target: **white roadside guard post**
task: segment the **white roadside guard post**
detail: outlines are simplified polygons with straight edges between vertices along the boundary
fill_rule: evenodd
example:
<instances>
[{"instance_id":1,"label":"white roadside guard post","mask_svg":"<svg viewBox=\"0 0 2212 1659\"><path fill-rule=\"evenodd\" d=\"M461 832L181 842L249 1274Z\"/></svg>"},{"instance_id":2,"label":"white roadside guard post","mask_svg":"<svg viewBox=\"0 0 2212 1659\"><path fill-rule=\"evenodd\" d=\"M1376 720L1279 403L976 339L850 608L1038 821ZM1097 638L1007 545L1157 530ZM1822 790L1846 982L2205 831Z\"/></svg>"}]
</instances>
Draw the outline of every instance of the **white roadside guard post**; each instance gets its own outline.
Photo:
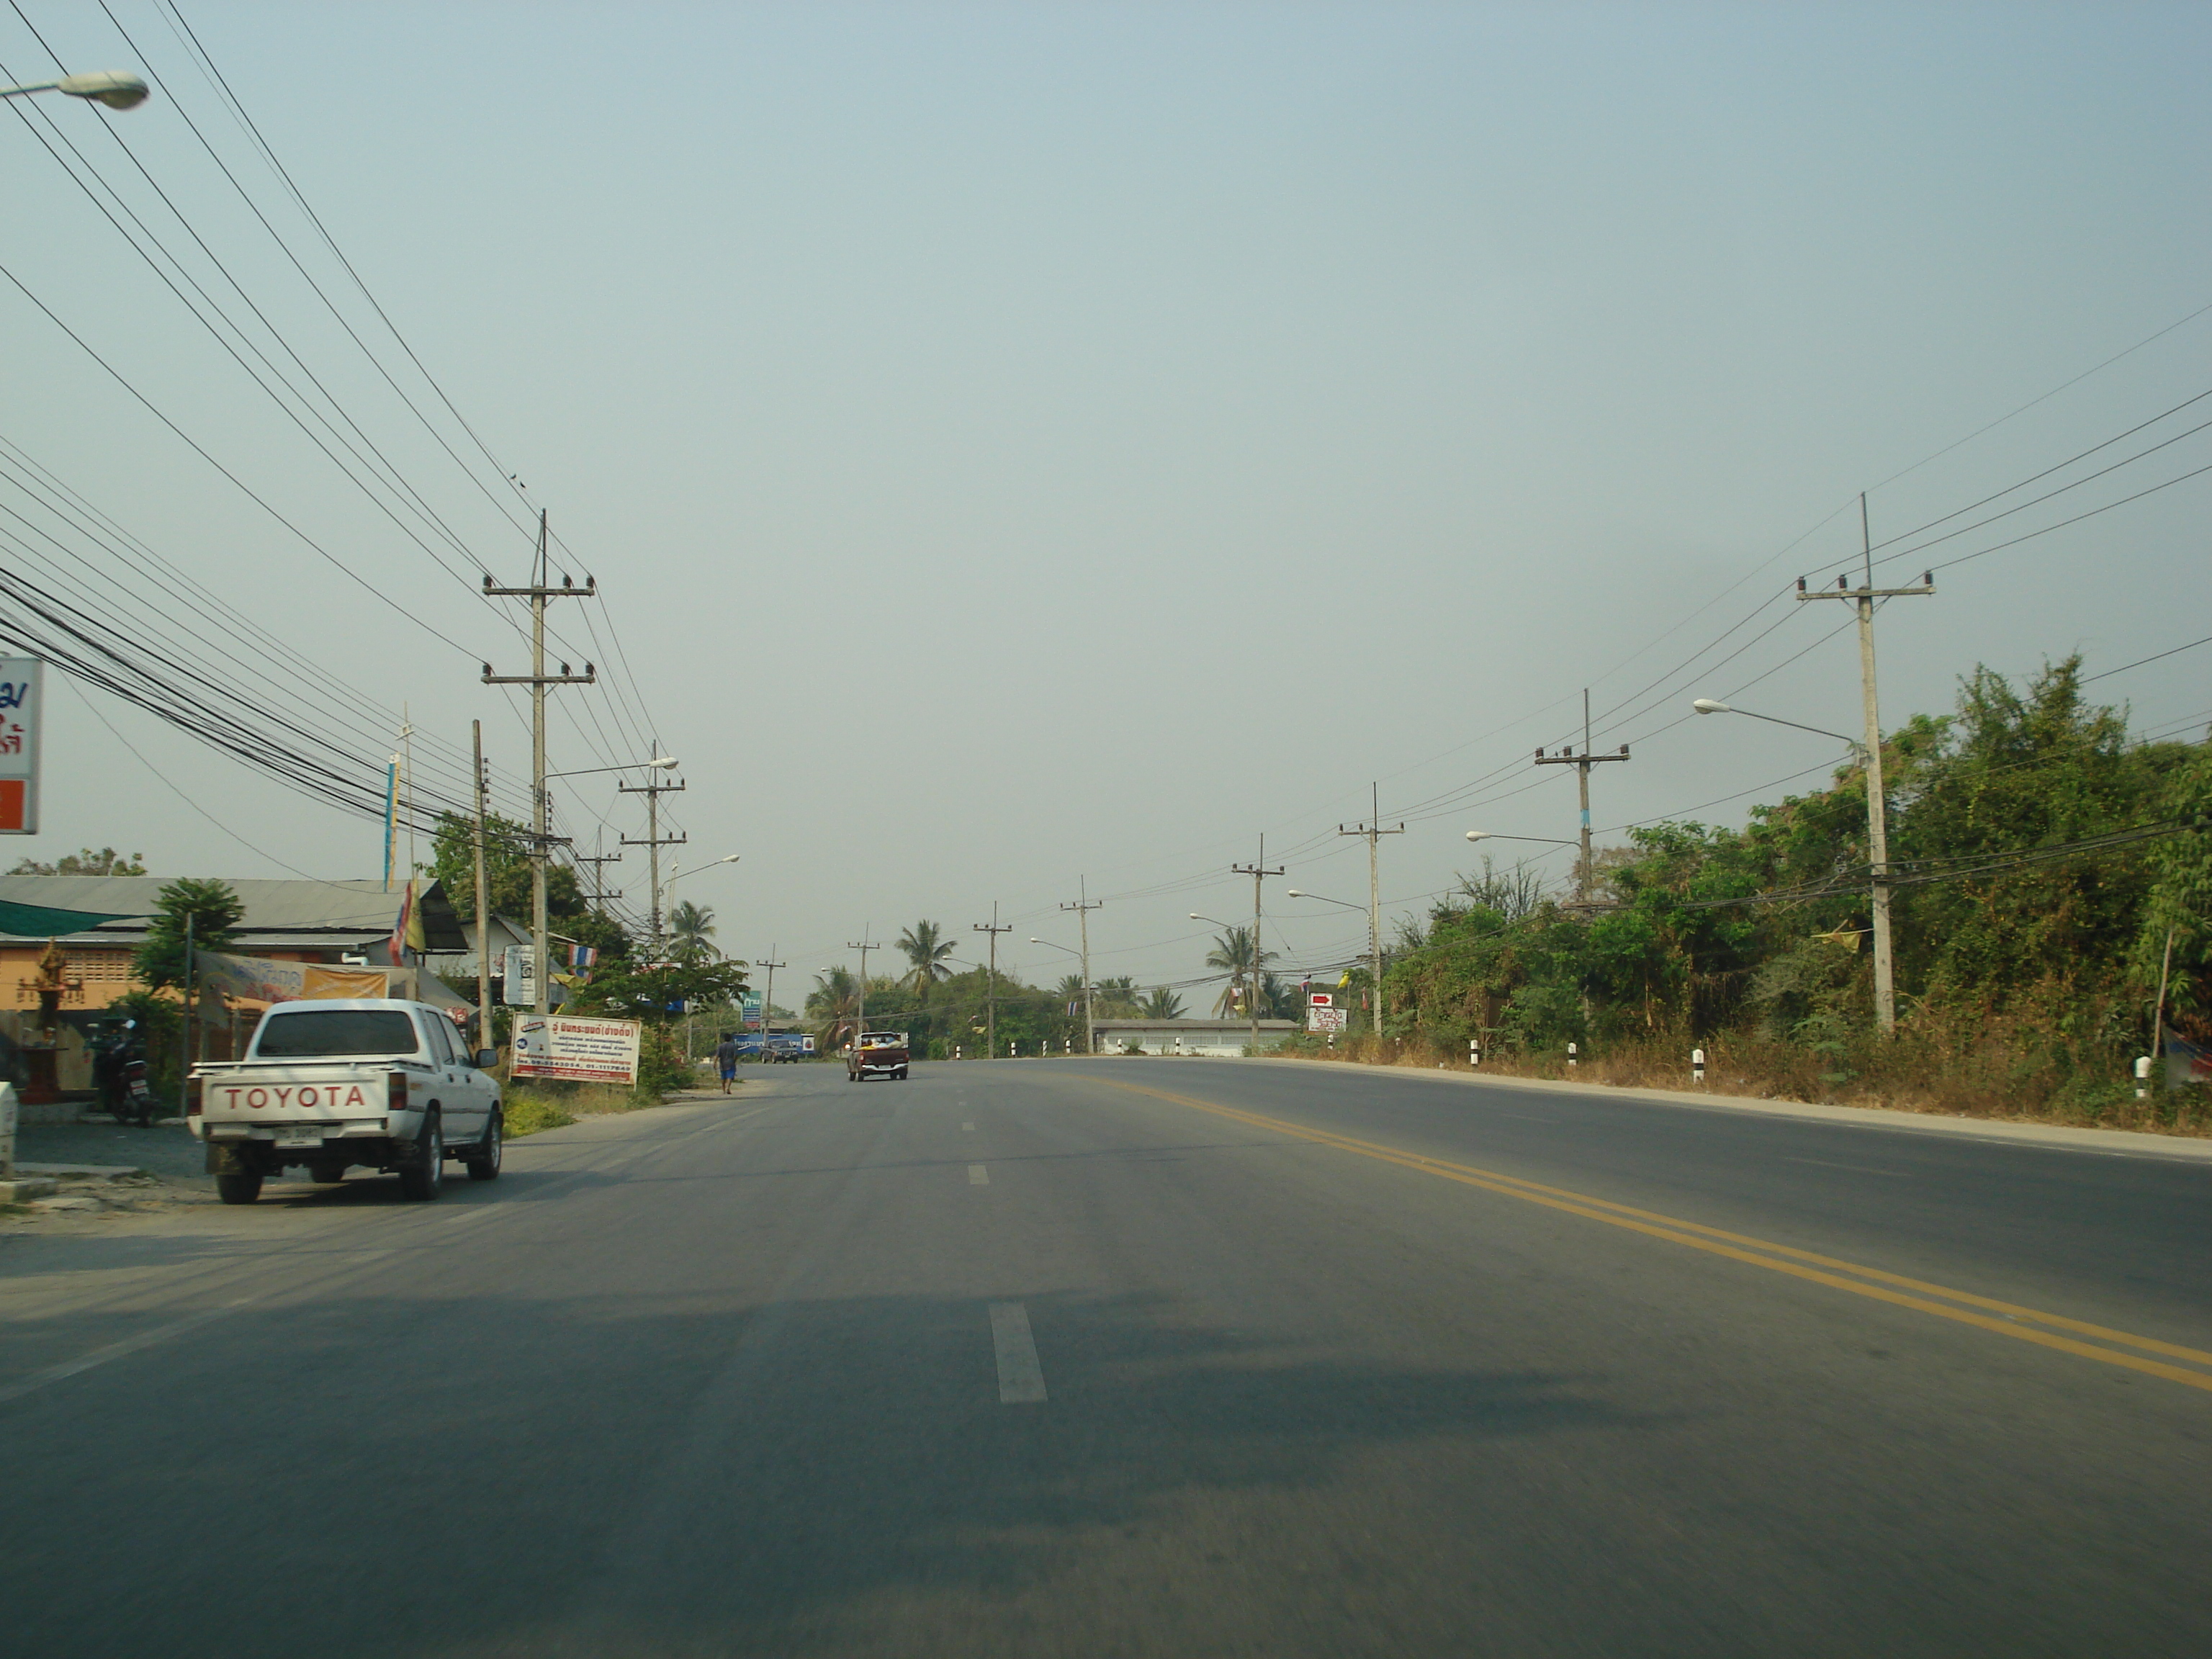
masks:
<instances>
[{"instance_id":1,"label":"white roadside guard post","mask_svg":"<svg viewBox=\"0 0 2212 1659\"><path fill-rule=\"evenodd\" d=\"M2151 1074L2153 1062L2149 1056L2139 1056L2135 1060L2133 1068L2136 1083L2135 1097L2138 1099L2146 1098L2148 1094L2148 1082Z\"/></svg>"},{"instance_id":2,"label":"white roadside guard post","mask_svg":"<svg viewBox=\"0 0 2212 1659\"><path fill-rule=\"evenodd\" d=\"M1469 1063L1471 1067L1480 1068L1480 1058L1479 1038L1472 1036L1468 1040Z\"/></svg>"},{"instance_id":3,"label":"white roadside guard post","mask_svg":"<svg viewBox=\"0 0 2212 1659\"><path fill-rule=\"evenodd\" d=\"M1577 1044L1571 1041L1567 1046L1567 1065L1571 1069L1576 1067L1577 1061Z\"/></svg>"},{"instance_id":4,"label":"white roadside guard post","mask_svg":"<svg viewBox=\"0 0 2212 1659\"><path fill-rule=\"evenodd\" d=\"M1697 1048L1692 1050L1692 1057L1693 1073L1693 1082L1701 1087L1705 1081L1705 1055L1702 1048Z\"/></svg>"}]
</instances>

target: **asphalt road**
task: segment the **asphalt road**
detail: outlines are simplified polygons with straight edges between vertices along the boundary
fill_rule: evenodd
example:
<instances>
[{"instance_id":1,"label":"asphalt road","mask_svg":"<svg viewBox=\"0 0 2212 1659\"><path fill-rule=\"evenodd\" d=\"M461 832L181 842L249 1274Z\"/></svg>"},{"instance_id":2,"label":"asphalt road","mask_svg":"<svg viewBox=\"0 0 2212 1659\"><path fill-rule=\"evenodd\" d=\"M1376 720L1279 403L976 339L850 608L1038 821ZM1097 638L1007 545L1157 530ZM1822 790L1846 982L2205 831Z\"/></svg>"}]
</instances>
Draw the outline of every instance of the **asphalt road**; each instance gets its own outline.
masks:
<instances>
[{"instance_id":1,"label":"asphalt road","mask_svg":"<svg viewBox=\"0 0 2212 1659\"><path fill-rule=\"evenodd\" d=\"M2182 1655L2212 1652L2212 1166L1318 1066L1133 1060L927 1066L908 1082L850 1085L829 1067L781 1068L738 1097L591 1121L513 1145L506 1178L408 1206L387 1177L272 1189L261 1204L0 1243L0 1611L10 1651L59 1656L736 1656Z\"/></svg>"}]
</instances>

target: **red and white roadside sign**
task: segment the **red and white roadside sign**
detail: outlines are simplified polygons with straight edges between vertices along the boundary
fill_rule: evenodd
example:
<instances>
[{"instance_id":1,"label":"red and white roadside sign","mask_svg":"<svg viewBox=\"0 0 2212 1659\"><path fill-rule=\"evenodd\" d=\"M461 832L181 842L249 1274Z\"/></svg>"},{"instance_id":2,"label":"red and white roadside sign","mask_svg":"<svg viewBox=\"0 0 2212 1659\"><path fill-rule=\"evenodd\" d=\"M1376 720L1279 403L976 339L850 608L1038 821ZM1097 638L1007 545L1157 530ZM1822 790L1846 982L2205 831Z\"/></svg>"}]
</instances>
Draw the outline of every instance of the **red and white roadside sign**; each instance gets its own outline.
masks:
<instances>
[{"instance_id":1,"label":"red and white roadside sign","mask_svg":"<svg viewBox=\"0 0 2212 1659\"><path fill-rule=\"evenodd\" d=\"M1333 1032L1346 1030L1348 1023L1348 1010L1328 1006L1310 1006L1306 1030L1316 1032Z\"/></svg>"},{"instance_id":2,"label":"red and white roadside sign","mask_svg":"<svg viewBox=\"0 0 2212 1659\"><path fill-rule=\"evenodd\" d=\"M638 1021L553 1015L547 1017L526 1016L516 1019L514 1030L512 1075L630 1085L636 1082L641 1029Z\"/></svg>"},{"instance_id":3,"label":"red and white roadside sign","mask_svg":"<svg viewBox=\"0 0 2212 1659\"><path fill-rule=\"evenodd\" d=\"M33 834L38 829L40 738L43 697L43 662L34 658L0 657L0 834Z\"/></svg>"}]
</instances>

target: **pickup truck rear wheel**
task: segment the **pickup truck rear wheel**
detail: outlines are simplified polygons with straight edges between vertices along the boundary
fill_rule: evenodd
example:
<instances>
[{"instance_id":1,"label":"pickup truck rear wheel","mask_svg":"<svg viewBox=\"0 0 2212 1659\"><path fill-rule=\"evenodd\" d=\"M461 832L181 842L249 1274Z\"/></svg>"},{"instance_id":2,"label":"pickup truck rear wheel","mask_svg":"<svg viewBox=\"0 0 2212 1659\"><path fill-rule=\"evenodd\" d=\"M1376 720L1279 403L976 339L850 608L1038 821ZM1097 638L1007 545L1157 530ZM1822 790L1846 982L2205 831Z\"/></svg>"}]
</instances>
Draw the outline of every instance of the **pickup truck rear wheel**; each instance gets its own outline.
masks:
<instances>
[{"instance_id":1,"label":"pickup truck rear wheel","mask_svg":"<svg viewBox=\"0 0 2212 1659\"><path fill-rule=\"evenodd\" d=\"M495 1109L489 1116L483 1139L470 1153L465 1162L470 1178L481 1182L497 1179L501 1167L503 1144L501 1113Z\"/></svg>"},{"instance_id":2,"label":"pickup truck rear wheel","mask_svg":"<svg viewBox=\"0 0 2212 1659\"><path fill-rule=\"evenodd\" d=\"M402 1191L407 1200L419 1202L434 1200L442 1189L444 1149L441 1116L434 1111L428 1115L416 1143L416 1157L399 1171Z\"/></svg>"},{"instance_id":3,"label":"pickup truck rear wheel","mask_svg":"<svg viewBox=\"0 0 2212 1659\"><path fill-rule=\"evenodd\" d=\"M219 1174L216 1177L218 1194L222 1202L229 1205L249 1205L257 1201L263 1186L264 1176L258 1170Z\"/></svg>"}]
</instances>

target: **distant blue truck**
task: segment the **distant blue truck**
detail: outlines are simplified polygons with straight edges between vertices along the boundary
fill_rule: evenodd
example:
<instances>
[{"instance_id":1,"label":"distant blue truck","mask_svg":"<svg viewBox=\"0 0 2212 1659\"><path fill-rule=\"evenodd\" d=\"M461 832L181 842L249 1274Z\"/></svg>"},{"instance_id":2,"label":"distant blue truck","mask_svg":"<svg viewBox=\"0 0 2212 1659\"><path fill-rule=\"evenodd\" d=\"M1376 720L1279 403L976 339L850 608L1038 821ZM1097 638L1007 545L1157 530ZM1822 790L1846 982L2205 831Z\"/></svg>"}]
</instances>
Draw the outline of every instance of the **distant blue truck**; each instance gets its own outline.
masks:
<instances>
[{"instance_id":1,"label":"distant blue truck","mask_svg":"<svg viewBox=\"0 0 2212 1659\"><path fill-rule=\"evenodd\" d=\"M741 1056L762 1057L765 1043L765 1060L775 1063L796 1062L815 1052L815 1040L812 1035L792 1032L775 1032L742 1031L736 1034L736 1042Z\"/></svg>"}]
</instances>

